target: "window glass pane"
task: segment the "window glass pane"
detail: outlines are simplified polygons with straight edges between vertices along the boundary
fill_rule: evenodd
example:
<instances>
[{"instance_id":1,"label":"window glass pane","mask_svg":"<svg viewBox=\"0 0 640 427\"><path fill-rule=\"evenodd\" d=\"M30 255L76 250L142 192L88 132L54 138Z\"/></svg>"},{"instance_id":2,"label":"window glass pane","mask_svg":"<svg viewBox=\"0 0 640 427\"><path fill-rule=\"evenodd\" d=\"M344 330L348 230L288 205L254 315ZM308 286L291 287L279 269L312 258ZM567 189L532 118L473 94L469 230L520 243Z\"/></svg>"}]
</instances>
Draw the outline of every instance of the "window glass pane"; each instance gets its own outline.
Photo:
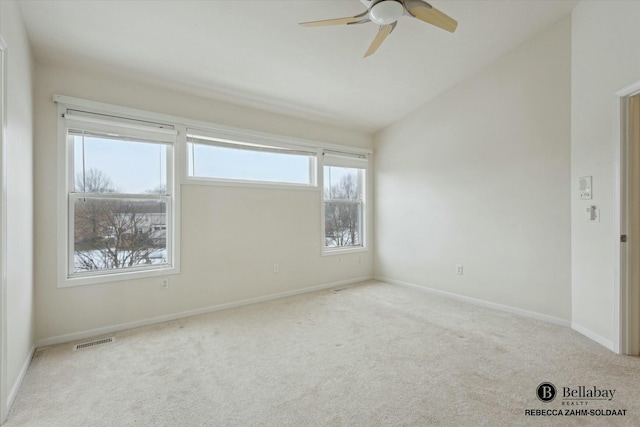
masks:
<instances>
[{"instance_id":1,"label":"window glass pane","mask_svg":"<svg viewBox=\"0 0 640 427\"><path fill-rule=\"evenodd\" d=\"M361 177L364 171L360 169L330 166L324 166L324 196L325 200L357 200L361 198Z\"/></svg>"},{"instance_id":2,"label":"window glass pane","mask_svg":"<svg viewBox=\"0 0 640 427\"><path fill-rule=\"evenodd\" d=\"M99 136L85 135L73 135L74 157L74 187L76 192L89 192L106 193L113 192L135 194L166 194L166 182L167 146L162 144L125 140Z\"/></svg>"},{"instance_id":3,"label":"window glass pane","mask_svg":"<svg viewBox=\"0 0 640 427\"><path fill-rule=\"evenodd\" d=\"M74 211L74 272L127 269L134 267L167 265L167 201L161 200L110 199L82 198L75 200Z\"/></svg>"},{"instance_id":4,"label":"window glass pane","mask_svg":"<svg viewBox=\"0 0 640 427\"><path fill-rule=\"evenodd\" d=\"M361 233L361 210L362 204L358 202L325 202L325 246L330 248L333 247L358 246L362 246Z\"/></svg>"},{"instance_id":5,"label":"window glass pane","mask_svg":"<svg viewBox=\"0 0 640 427\"><path fill-rule=\"evenodd\" d=\"M248 149L239 149L204 144L188 143L189 157L189 175L195 177L287 183L311 185L311 163L312 156L302 154L282 153L263 151L256 151Z\"/></svg>"}]
</instances>

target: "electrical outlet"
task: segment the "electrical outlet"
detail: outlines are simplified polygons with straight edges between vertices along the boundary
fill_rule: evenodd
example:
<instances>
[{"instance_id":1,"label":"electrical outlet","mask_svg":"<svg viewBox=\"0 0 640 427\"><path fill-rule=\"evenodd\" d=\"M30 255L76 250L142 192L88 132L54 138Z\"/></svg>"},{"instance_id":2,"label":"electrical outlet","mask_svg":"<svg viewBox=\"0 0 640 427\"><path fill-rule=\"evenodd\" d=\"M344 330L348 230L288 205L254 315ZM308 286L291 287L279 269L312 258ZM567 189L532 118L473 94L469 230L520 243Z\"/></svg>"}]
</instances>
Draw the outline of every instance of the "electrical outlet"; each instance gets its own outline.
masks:
<instances>
[{"instance_id":1,"label":"electrical outlet","mask_svg":"<svg viewBox=\"0 0 640 427\"><path fill-rule=\"evenodd\" d=\"M161 289L165 290L169 288L169 280L167 279L163 279L161 283Z\"/></svg>"},{"instance_id":2,"label":"electrical outlet","mask_svg":"<svg viewBox=\"0 0 640 427\"><path fill-rule=\"evenodd\" d=\"M280 269L279 271L279 265L278 263L274 263L273 268L273 273L279 273Z\"/></svg>"},{"instance_id":3,"label":"electrical outlet","mask_svg":"<svg viewBox=\"0 0 640 427\"><path fill-rule=\"evenodd\" d=\"M457 265L456 268L456 274L459 275L463 275L463 265Z\"/></svg>"},{"instance_id":4,"label":"electrical outlet","mask_svg":"<svg viewBox=\"0 0 640 427\"><path fill-rule=\"evenodd\" d=\"M342 257L338 257L338 263L342 263Z\"/></svg>"}]
</instances>

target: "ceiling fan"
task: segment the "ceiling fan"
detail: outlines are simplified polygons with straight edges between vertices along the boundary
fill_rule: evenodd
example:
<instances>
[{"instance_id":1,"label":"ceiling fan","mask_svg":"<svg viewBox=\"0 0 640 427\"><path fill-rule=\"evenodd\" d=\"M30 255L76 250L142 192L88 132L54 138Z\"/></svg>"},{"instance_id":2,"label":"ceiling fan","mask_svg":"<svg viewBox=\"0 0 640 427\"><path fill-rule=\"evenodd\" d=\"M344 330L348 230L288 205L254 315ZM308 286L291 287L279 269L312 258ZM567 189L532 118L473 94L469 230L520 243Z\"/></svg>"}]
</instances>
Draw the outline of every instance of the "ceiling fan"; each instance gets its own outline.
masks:
<instances>
[{"instance_id":1,"label":"ceiling fan","mask_svg":"<svg viewBox=\"0 0 640 427\"><path fill-rule=\"evenodd\" d=\"M373 22L379 25L379 31L364 56L365 57L372 55L396 26L398 20L401 16L406 15L438 27L450 32L454 32L458 25L457 21L433 7L428 3L422 0L359 0L367 7L367 11L353 17L349 17L300 23L300 25L310 27L336 25L345 25L359 24L369 22Z\"/></svg>"}]
</instances>

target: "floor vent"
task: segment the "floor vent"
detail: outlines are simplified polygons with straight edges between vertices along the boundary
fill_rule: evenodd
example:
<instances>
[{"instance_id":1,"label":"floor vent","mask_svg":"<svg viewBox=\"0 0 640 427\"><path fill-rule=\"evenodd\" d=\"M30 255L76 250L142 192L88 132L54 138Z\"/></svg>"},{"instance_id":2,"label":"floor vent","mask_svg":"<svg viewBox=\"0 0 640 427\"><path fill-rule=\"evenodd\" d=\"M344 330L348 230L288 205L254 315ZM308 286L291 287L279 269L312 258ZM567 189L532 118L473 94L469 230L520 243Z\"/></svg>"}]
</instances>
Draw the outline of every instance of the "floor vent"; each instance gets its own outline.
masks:
<instances>
[{"instance_id":1,"label":"floor vent","mask_svg":"<svg viewBox=\"0 0 640 427\"><path fill-rule=\"evenodd\" d=\"M92 347L99 345L101 345L111 343L115 341L115 337L110 337L108 338L100 339L75 345L73 350L77 350Z\"/></svg>"}]
</instances>

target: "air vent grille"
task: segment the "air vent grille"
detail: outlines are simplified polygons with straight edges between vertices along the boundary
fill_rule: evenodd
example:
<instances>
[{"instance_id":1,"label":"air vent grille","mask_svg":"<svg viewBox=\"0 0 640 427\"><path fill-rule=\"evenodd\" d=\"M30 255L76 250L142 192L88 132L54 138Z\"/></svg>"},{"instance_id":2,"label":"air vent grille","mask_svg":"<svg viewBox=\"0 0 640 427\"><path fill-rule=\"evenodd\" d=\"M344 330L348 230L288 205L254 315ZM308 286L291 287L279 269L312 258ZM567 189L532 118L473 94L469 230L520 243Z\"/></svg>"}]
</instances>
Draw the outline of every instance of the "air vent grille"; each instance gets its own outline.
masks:
<instances>
[{"instance_id":1,"label":"air vent grille","mask_svg":"<svg viewBox=\"0 0 640 427\"><path fill-rule=\"evenodd\" d=\"M115 337L107 337L109 338L105 338L92 341L83 343L77 344L74 346L74 350L78 350L105 344L111 343L115 341Z\"/></svg>"}]
</instances>

